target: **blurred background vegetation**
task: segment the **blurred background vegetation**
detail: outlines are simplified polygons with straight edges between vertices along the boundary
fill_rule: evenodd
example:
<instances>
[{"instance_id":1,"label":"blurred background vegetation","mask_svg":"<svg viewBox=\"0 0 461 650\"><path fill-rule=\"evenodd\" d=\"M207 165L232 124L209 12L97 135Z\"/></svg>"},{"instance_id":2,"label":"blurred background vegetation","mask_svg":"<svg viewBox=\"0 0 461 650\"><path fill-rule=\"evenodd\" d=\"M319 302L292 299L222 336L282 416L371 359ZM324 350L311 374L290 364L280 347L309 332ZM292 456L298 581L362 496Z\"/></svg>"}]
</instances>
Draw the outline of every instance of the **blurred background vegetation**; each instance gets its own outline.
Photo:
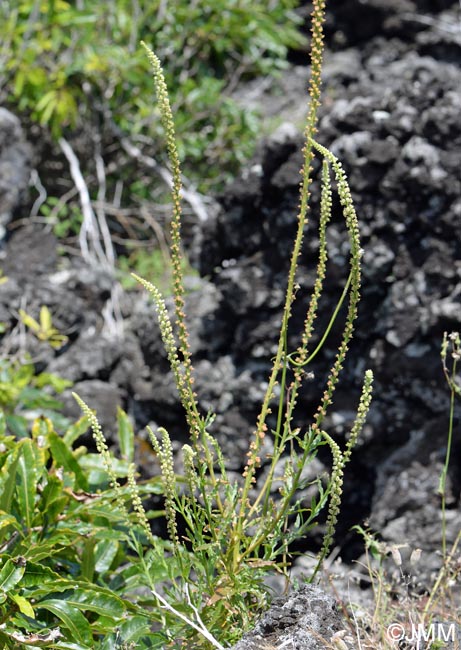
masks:
<instances>
[{"instance_id":1,"label":"blurred background vegetation","mask_svg":"<svg viewBox=\"0 0 461 650\"><path fill-rule=\"evenodd\" d=\"M194 189L206 193L223 187L252 153L259 127L257 114L244 109L231 97L238 83L262 75L278 75L286 65L288 49L303 50L307 42L300 29L302 19L296 14L297 0L109 0L0 0L0 103L18 115L42 158L56 158L52 173L38 162L39 182L47 193L32 216L49 221L60 238L78 233L82 220L75 188L58 144L63 137L70 143L77 157L92 200L104 210L115 242L129 258L130 241L146 241L164 217L155 208L166 188L152 180L152 169L166 168L162 131L155 105L151 72L139 40L143 40L161 57L170 91L184 173Z\"/></svg>"}]
</instances>

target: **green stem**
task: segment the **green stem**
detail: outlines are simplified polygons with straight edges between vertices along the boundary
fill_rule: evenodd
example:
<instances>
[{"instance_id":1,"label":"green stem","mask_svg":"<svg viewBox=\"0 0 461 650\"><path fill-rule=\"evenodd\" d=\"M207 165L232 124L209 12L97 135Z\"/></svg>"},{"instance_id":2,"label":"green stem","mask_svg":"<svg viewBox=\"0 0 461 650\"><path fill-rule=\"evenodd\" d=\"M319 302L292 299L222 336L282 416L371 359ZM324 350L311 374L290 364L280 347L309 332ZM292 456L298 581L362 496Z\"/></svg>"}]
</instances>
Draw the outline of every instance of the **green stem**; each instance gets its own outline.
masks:
<instances>
[{"instance_id":1,"label":"green stem","mask_svg":"<svg viewBox=\"0 0 461 650\"><path fill-rule=\"evenodd\" d=\"M352 270L351 270L348 277L347 281L340 298L334 311L327 327L319 343L315 349L308 358L308 359L302 362L295 362L289 355L290 362L293 366L298 367L303 367L309 364L316 356L323 346L328 336L346 297L351 283L352 277Z\"/></svg>"},{"instance_id":2,"label":"green stem","mask_svg":"<svg viewBox=\"0 0 461 650\"><path fill-rule=\"evenodd\" d=\"M446 559L446 482L451 454L453 435L454 414L455 396L455 390L454 386L455 382L457 362L455 358L452 367L452 372L450 377L446 368L444 370L450 389L450 401L449 420L447 446L444 466L440 477L439 488L441 495L442 525L442 551L444 562Z\"/></svg>"},{"instance_id":3,"label":"green stem","mask_svg":"<svg viewBox=\"0 0 461 650\"><path fill-rule=\"evenodd\" d=\"M238 538L242 538L249 493L253 483L257 456L267 427L266 420L269 413L274 390L282 364L283 356L286 351L285 344L294 296L295 279L298 261L302 246L304 231L307 221L307 215L312 175L312 163L314 156L314 149L313 138L317 129L317 115L320 104L321 86L321 74L323 59L324 39L323 30L325 7L325 0L314 0L312 16L311 73L309 88L309 108L306 123L303 167L297 230L290 262L285 302L277 351L267 388L257 423L253 444L249 452L249 460L244 472L245 479L241 494L241 504L235 531Z\"/></svg>"}]
</instances>

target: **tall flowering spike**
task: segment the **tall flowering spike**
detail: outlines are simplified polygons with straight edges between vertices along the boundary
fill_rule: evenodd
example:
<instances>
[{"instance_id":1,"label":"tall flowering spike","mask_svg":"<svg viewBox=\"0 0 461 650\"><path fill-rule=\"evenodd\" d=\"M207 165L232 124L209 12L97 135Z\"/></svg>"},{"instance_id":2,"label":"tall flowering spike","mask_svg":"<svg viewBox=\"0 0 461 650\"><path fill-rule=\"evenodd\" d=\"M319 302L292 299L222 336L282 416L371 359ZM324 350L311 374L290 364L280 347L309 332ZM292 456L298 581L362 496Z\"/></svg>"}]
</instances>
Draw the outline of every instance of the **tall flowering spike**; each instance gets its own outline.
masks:
<instances>
[{"instance_id":1,"label":"tall flowering spike","mask_svg":"<svg viewBox=\"0 0 461 650\"><path fill-rule=\"evenodd\" d=\"M182 215L181 202L181 193L182 185L180 164L176 140L173 114L170 105L168 91L160 61L153 51L143 42L140 42L146 51L151 65L162 125L165 130L167 150L173 178L172 192L173 212L170 229L171 245L171 254L173 277L173 285L176 317L178 332L179 346L183 358L184 380L190 389L190 393L193 394L192 386L193 382L189 338L185 320L184 286L181 259L181 219Z\"/></svg>"},{"instance_id":2,"label":"tall flowering spike","mask_svg":"<svg viewBox=\"0 0 461 650\"><path fill-rule=\"evenodd\" d=\"M316 278L305 321L301 345L298 349L296 363L300 365L306 362L309 343L313 332L313 327L317 312L319 300L321 296L326 272L326 266L328 258L326 231L327 225L331 217L332 203L332 195L330 175L328 162L324 159L322 167L322 185L319 226L319 258L317 269Z\"/></svg>"},{"instance_id":3,"label":"tall flowering spike","mask_svg":"<svg viewBox=\"0 0 461 650\"><path fill-rule=\"evenodd\" d=\"M311 72L309 86L309 93L310 103L305 132L306 138L313 137L316 131L317 117L317 111L320 105L321 87L321 74L323 61L324 39L323 27L325 16L325 0L314 0L314 5L311 18L311 33L312 37L311 44Z\"/></svg>"},{"instance_id":4,"label":"tall flowering spike","mask_svg":"<svg viewBox=\"0 0 461 650\"><path fill-rule=\"evenodd\" d=\"M304 230L307 224L307 215L311 181L312 163L314 155L312 141L317 129L317 115L320 104L321 88L321 74L323 59L324 40L323 27L325 12L325 0L314 0L311 20L312 27L311 50L311 74L308 93L309 97L309 105L305 133L305 145L303 151L304 157L301 172L302 180L300 190L300 203L298 215L298 226L291 257L283 315L278 347L261 410L257 422L255 434L255 446L250 454L244 473L245 477L245 485L243 489L242 502L246 500L250 487L254 481L254 474L258 464L257 459L259 449L267 428L266 422L282 362L285 351L288 325L291 315L291 310L295 295L295 278L303 240Z\"/></svg>"},{"instance_id":5,"label":"tall flowering spike","mask_svg":"<svg viewBox=\"0 0 461 650\"><path fill-rule=\"evenodd\" d=\"M324 430L320 433L325 439L330 447L332 453L333 459L331 478L331 489L329 506L326 524L326 530L319 556L319 559L316 571L328 553L331 547L340 510L343 488L343 477L344 459L339 446Z\"/></svg>"},{"instance_id":6,"label":"tall flowering spike","mask_svg":"<svg viewBox=\"0 0 461 650\"><path fill-rule=\"evenodd\" d=\"M193 440L196 441L198 437L200 429L199 422L200 418L190 376L188 383L185 369L179 358L172 325L165 303L160 291L154 285L133 273L132 275L152 296L157 314L162 339L182 404L186 412L187 421L189 425Z\"/></svg>"},{"instance_id":7,"label":"tall flowering spike","mask_svg":"<svg viewBox=\"0 0 461 650\"><path fill-rule=\"evenodd\" d=\"M163 428L158 429L161 439L160 443L151 428L147 427L149 438L155 452L159 459L161 469L163 484L163 491L165 498L165 509L167 524L167 529L171 540L177 549L179 545L179 540L176 519L176 497L177 493L176 480L174 469L174 461L171 440L167 431Z\"/></svg>"},{"instance_id":8,"label":"tall flowering spike","mask_svg":"<svg viewBox=\"0 0 461 650\"><path fill-rule=\"evenodd\" d=\"M199 489L199 479L195 465L197 454L190 446L186 444L183 447L184 471L188 487L191 495L194 495Z\"/></svg>"},{"instance_id":9,"label":"tall flowering spike","mask_svg":"<svg viewBox=\"0 0 461 650\"><path fill-rule=\"evenodd\" d=\"M165 303L160 291L154 285L133 273L132 276L150 293L153 299L158 319L161 336L167 355L169 363L174 376L176 385L182 400L184 396L184 380L181 371L181 366L178 355L178 352L171 322Z\"/></svg>"},{"instance_id":10,"label":"tall flowering spike","mask_svg":"<svg viewBox=\"0 0 461 650\"><path fill-rule=\"evenodd\" d=\"M97 450L101 457L105 468L110 478L110 485L115 491L116 502L120 509L126 516L126 522L130 519L122 496L121 491L114 468L107 443L98 420L95 414L89 407L75 392L71 394L76 401L84 414L89 420L96 446Z\"/></svg>"},{"instance_id":11,"label":"tall flowering spike","mask_svg":"<svg viewBox=\"0 0 461 650\"><path fill-rule=\"evenodd\" d=\"M129 465L127 478L128 486L133 506L138 522L143 529L152 545L155 546L156 542L155 538L152 533L150 527L147 517L146 512L141 499L140 494L135 475L136 471L134 464Z\"/></svg>"},{"instance_id":12,"label":"tall flowering spike","mask_svg":"<svg viewBox=\"0 0 461 650\"><path fill-rule=\"evenodd\" d=\"M373 372L368 369L365 373L365 377L356 417L344 452L344 464L348 462L351 456L352 450L355 445L366 420L367 415L372 401L373 379Z\"/></svg>"},{"instance_id":13,"label":"tall flowering spike","mask_svg":"<svg viewBox=\"0 0 461 650\"><path fill-rule=\"evenodd\" d=\"M314 419L313 431L319 434L321 425L331 401L337 384L354 330L354 322L357 316L357 308L360 297L361 273L361 254L359 226L346 176L341 164L335 156L330 151L311 139L311 146L318 151L332 166L337 184L337 189L342 207L350 242L350 277L345 289L349 289L349 305L341 342L327 382L327 386Z\"/></svg>"}]
</instances>

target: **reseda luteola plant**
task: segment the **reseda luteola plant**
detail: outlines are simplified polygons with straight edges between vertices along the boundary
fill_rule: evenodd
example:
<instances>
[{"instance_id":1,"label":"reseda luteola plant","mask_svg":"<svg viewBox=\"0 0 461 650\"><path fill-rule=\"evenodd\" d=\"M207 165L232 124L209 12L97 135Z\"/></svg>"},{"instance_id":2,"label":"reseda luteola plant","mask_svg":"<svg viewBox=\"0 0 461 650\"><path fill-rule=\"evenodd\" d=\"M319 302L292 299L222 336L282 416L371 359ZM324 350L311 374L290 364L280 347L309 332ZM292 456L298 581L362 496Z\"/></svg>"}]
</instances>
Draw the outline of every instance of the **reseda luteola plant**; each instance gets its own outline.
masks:
<instances>
[{"instance_id":1,"label":"reseda luteola plant","mask_svg":"<svg viewBox=\"0 0 461 650\"><path fill-rule=\"evenodd\" d=\"M173 178L173 213L171 223L171 251L175 306L175 328L160 291L145 279L136 277L152 296L159 321L162 338L190 431L190 444L183 446L184 477L175 476L171 443L167 432L161 428L158 437L149 429L149 435L160 463L163 478L166 516L176 570L171 572L163 587L171 600L158 599L166 639L184 639L184 647L214 647L222 647L211 638L230 643L237 639L258 611L268 603L268 595L264 586L264 576L270 569L287 573L289 548L292 541L303 537L318 523L320 512L327 506L326 532L313 578L331 547L340 506L344 471L365 420L370 405L373 379L371 371L366 372L355 421L344 449L322 427L335 391L353 333L360 293L361 255L359 228L345 174L337 158L315 140L320 102L325 0L314 0L312 19L311 74L297 230L292 253L277 351L240 482L236 484L228 478L225 459L216 439L208 430L213 418L200 413L193 385L193 371L184 308L184 289L180 242L181 208L181 172L175 137L173 117L160 61L144 43L151 65ZM322 157L322 187L319 226L319 257L315 284L307 311L299 348L291 352L288 347L288 328L296 292L296 273L308 216L313 159L317 153ZM332 208L331 169L334 176L350 243L349 276L341 296L316 349L310 349L327 267L327 228ZM319 406L306 432L292 426L297 401L307 374L305 369L322 347L343 305L349 300L342 337ZM312 484L303 479L303 471L323 445L329 445L332 455L332 470L328 480L318 476L316 494L308 506L303 500L303 489ZM273 447L265 480L259 486L255 474L261 466L262 444L267 435L272 435ZM182 627L182 633L167 631L165 619L171 614ZM135 507L151 538L151 534L139 500L135 497ZM178 521L187 529L183 538L178 533ZM99 439L102 433L93 418L93 428ZM282 480L275 478L280 466L284 467ZM90 408L78 400L85 413L90 416ZM136 489L132 477L129 484L135 496ZM274 484L279 488L277 498L273 498ZM185 624L184 609L191 614ZM153 593L159 596L151 583Z\"/></svg>"}]
</instances>

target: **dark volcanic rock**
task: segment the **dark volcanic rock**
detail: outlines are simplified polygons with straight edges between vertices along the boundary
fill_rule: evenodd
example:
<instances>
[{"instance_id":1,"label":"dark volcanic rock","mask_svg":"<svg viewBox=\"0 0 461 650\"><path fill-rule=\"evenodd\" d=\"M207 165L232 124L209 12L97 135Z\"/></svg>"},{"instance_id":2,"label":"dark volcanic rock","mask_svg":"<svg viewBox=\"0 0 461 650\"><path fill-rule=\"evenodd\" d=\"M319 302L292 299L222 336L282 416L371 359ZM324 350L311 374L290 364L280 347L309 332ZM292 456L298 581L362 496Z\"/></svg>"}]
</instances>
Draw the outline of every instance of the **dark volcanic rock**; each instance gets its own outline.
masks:
<instances>
[{"instance_id":1,"label":"dark volcanic rock","mask_svg":"<svg viewBox=\"0 0 461 650\"><path fill-rule=\"evenodd\" d=\"M31 161L32 149L26 141L18 118L5 108L0 107L0 239L4 239L5 227L12 218L15 210L23 203L28 185L31 168Z\"/></svg>"},{"instance_id":2,"label":"dark volcanic rock","mask_svg":"<svg viewBox=\"0 0 461 650\"><path fill-rule=\"evenodd\" d=\"M64 377L75 380L97 377L106 380L110 377L113 363L109 354L105 353L105 360L100 359L103 352L94 351L106 346L105 337L111 336L103 315L112 290L112 279L101 270L89 268L79 260L59 259L57 252L57 239L50 233L37 227L29 226L16 231L1 254L1 265L7 280L0 284L0 313L6 325L6 334L2 343L3 351L9 354L29 354L39 370L59 371ZM69 338L69 343L59 350L55 350L46 342L41 342L21 324L19 313L21 309L38 321L41 306L47 306L51 313L53 326ZM84 343L85 337L93 337L94 347L91 342ZM113 341L114 350L119 350L118 343Z\"/></svg>"}]
</instances>

